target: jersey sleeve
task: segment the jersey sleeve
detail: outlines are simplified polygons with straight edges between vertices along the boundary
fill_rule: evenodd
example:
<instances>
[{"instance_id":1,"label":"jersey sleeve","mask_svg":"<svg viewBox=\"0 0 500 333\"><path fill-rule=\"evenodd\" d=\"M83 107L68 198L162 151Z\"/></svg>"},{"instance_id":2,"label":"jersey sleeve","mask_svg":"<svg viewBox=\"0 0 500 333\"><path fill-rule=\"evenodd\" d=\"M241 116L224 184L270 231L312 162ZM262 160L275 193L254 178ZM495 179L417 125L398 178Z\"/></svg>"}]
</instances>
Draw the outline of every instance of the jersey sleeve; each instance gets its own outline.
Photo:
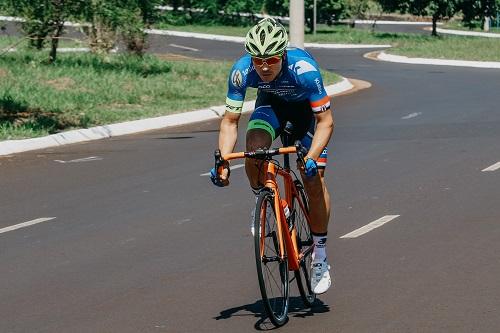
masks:
<instances>
[{"instance_id":1,"label":"jersey sleeve","mask_svg":"<svg viewBox=\"0 0 500 333\"><path fill-rule=\"evenodd\" d=\"M318 113L326 111L330 109L330 98L326 92L320 72L319 73L319 69L317 72L312 72L315 74L311 76L310 87L310 94L309 99L311 107L314 113Z\"/></svg>"},{"instance_id":2,"label":"jersey sleeve","mask_svg":"<svg viewBox=\"0 0 500 333\"><path fill-rule=\"evenodd\" d=\"M246 66L246 58L242 58L233 65L228 80L228 90L226 98L226 106L225 108L226 112L238 113L242 113L242 108L246 92L246 77L248 73L248 66Z\"/></svg>"}]
</instances>

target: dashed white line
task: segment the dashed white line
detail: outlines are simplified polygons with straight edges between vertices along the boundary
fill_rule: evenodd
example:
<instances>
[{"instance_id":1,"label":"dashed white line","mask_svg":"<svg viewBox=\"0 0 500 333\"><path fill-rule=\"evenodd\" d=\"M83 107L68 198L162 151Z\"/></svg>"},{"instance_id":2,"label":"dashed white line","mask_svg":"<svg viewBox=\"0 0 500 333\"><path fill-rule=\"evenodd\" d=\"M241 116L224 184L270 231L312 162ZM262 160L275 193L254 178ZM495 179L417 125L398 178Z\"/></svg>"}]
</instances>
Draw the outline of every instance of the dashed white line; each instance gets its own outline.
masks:
<instances>
[{"instance_id":1,"label":"dashed white line","mask_svg":"<svg viewBox=\"0 0 500 333\"><path fill-rule=\"evenodd\" d=\"M64 164L67 163L73 163L86 162L103 160L103 158L102 157L92 156L90 157L84 158L71 160L67 161L59 160L53 160L56 162Z\"/></svg>"},{"instance_id":2,"label":"dashed white line","mask_svg":"<svg viewBox=\"0 0 500 333\"><path fill-rule=\"evenodd\" d=\"M405 119L403 120L414 118L422 114L421 112L416 112L418 113L412 113L408 115L401 118L401 119Z\"/></svg>"},{"instance_id":3,"label":"dashed white line","mask_svg":"<svg viewBox=\"0 0 500 333\"><path fill-rule=\"evenodd\" d=\"M199 49L189 47L175 44L169 44L170 46L182 49L193 51L199 51Z\"/></svg>"},{"instance_id":4,"label":"dashed white line","mask_svg":"<svg viewBox=\"0 0 500 333\"><path fill-rule=\"evenodd\" d=\"M497 163L496 163L482 170L482 172L488 172L495 171L499 169L500 169L500 162L499 162Z\"/></svg>"},{"instance_id":5,"label":"dashed white line","mask_svg":"<svg viewBox=\"0 0 500 333\"><path fill-rule=\"evenodd\" d=\"M0 234L26 227L36 224L49 221L54 219L57 217L48 217L46 218L40 218L22 223L7 227L0 229Z\"/></svg>"},{"instance_id":6,"label":"dashed white line","mask_svg":"<svg viewBox=\"0 0 500 333\"><path fill-rule=\"evenodd\" d=\"M230 166L230 169L233 170L244 167L244 164L236 164L238 165ZM201 176L209 176L210 174L210 172L202 174L199 175Z\"/></svg>"},{"instance_id":7,"label":"dashed white line","mask_svg":"<svg viewBox=\"0 0 500 333\"><path fill-rule=\"evenodd\" d=\"M400 216L401 215L387 215L370 223L349 233L342 236L339 238L355 238L367 233L373 230L374 229L378 228Z\"/></svg>"}]
</instances>

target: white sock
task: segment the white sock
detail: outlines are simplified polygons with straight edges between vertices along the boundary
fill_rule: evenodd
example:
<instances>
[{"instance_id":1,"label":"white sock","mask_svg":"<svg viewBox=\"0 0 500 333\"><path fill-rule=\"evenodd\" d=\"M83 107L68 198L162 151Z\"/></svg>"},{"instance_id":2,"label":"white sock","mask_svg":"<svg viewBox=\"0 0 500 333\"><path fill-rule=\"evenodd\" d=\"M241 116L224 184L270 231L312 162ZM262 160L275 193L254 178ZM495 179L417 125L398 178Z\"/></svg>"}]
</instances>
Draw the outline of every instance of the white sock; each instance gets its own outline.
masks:
<instances>
[{"instance_id":1,"label":"white sock","mask_svg":"<svg viewBox=\"0 0 500 333\"><path fill-rule=\"evenodd\" d=\"M326 246L327 236L326 234L319 236L317 236L313 234L314 250L313 249L312 259L315 260L322 260L326 259L327 255L326 254Z\"/></svg>"}]
</instances>

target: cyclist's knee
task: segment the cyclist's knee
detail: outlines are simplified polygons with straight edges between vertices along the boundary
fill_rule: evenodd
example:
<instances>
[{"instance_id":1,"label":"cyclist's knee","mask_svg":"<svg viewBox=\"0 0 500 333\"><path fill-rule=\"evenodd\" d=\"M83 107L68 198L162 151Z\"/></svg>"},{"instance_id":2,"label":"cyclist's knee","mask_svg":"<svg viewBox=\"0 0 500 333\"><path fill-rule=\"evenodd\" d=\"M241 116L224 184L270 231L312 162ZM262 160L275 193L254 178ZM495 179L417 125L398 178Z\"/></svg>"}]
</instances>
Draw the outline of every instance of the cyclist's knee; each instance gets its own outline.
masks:
<instances>
[{"instance_id":1,"label":"cyclist's knee","mask_svg":"<svg viewBox=\"0 0 500 333\"><path fill-rule=\"evenodd\" d=\"M253 151L260 148L266 149L270 148L272 142L272 138L270 134L266 131L261 129L252 129L247 131L246 138L246 151Z\"/></svg>"}]
</instances>

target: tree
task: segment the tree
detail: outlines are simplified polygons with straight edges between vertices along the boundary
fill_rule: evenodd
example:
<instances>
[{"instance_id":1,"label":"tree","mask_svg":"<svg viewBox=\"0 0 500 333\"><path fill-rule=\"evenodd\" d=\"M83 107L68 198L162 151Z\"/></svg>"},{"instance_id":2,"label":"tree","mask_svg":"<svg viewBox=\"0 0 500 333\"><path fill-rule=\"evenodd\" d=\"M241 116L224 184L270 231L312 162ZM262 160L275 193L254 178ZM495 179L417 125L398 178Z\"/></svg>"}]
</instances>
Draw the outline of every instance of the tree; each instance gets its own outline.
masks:
<instances>
[{"instance_id":1,"label":"tree","mask_svg":"<svg viewBox=\"0 0 500 333\"><path fill-rule=\"evenodd\" d=\"M391 0L378 0L384 10L389 11L399 11L402 13L409 13L415 15L431 15L433 24L432 33L433 36L437 36L437 21L444 18L453 16L456 12L458 8L458 4L460 0L401 0L397 1Z\"/></svg>"},{"instance_id":2,"label":"tree","mask_svg":"<svg viewBox=\"0 0 500 333\"><path fill-rule=\"evenodd\" d=\"M90 4L85 8L85 12L83 16L84 21L92 22L88 32L89 40L89 44L92 52L104 54L109 52L115 47L118 37L122 36L125 42L128 51L138 55L142 55L146 46L146 36L144 29L149 27L155 21L157 13L155 6L161 2L157 0L91 0Z\"/></svg>"},{"instance_id":3,"label":"tree","mask_svg":"<svg viewBox=\"0 0 500 333\"><path fill-rule=\"evenodd\" d=\"M462 20L465 26L469 27L471 29L475 27L478 20L482 23L483 28L486 28L487 19L495 16L500 7L500 0L461 0L458 5L458 9L462 12L463 15Z\"/></svg>"},{"instance_id":4,"label":"tree","mask_svg":"<svg viewBox=\"0 0 500 333\"><path fill-rule=\"evenodd\" d=\"M37 1L23 0L5 0L4 7L10 8L14 15L22 17L26 20L23 24L23 29L30 40L30 44L38 49L43 48L46 38L50 37L51 50L49 56L49 63L53 63L56 59L59 40L63 32L65 21L72 17L79 15L84 5L85 0L41 0Z\"/></svg>"}]
</instances>

